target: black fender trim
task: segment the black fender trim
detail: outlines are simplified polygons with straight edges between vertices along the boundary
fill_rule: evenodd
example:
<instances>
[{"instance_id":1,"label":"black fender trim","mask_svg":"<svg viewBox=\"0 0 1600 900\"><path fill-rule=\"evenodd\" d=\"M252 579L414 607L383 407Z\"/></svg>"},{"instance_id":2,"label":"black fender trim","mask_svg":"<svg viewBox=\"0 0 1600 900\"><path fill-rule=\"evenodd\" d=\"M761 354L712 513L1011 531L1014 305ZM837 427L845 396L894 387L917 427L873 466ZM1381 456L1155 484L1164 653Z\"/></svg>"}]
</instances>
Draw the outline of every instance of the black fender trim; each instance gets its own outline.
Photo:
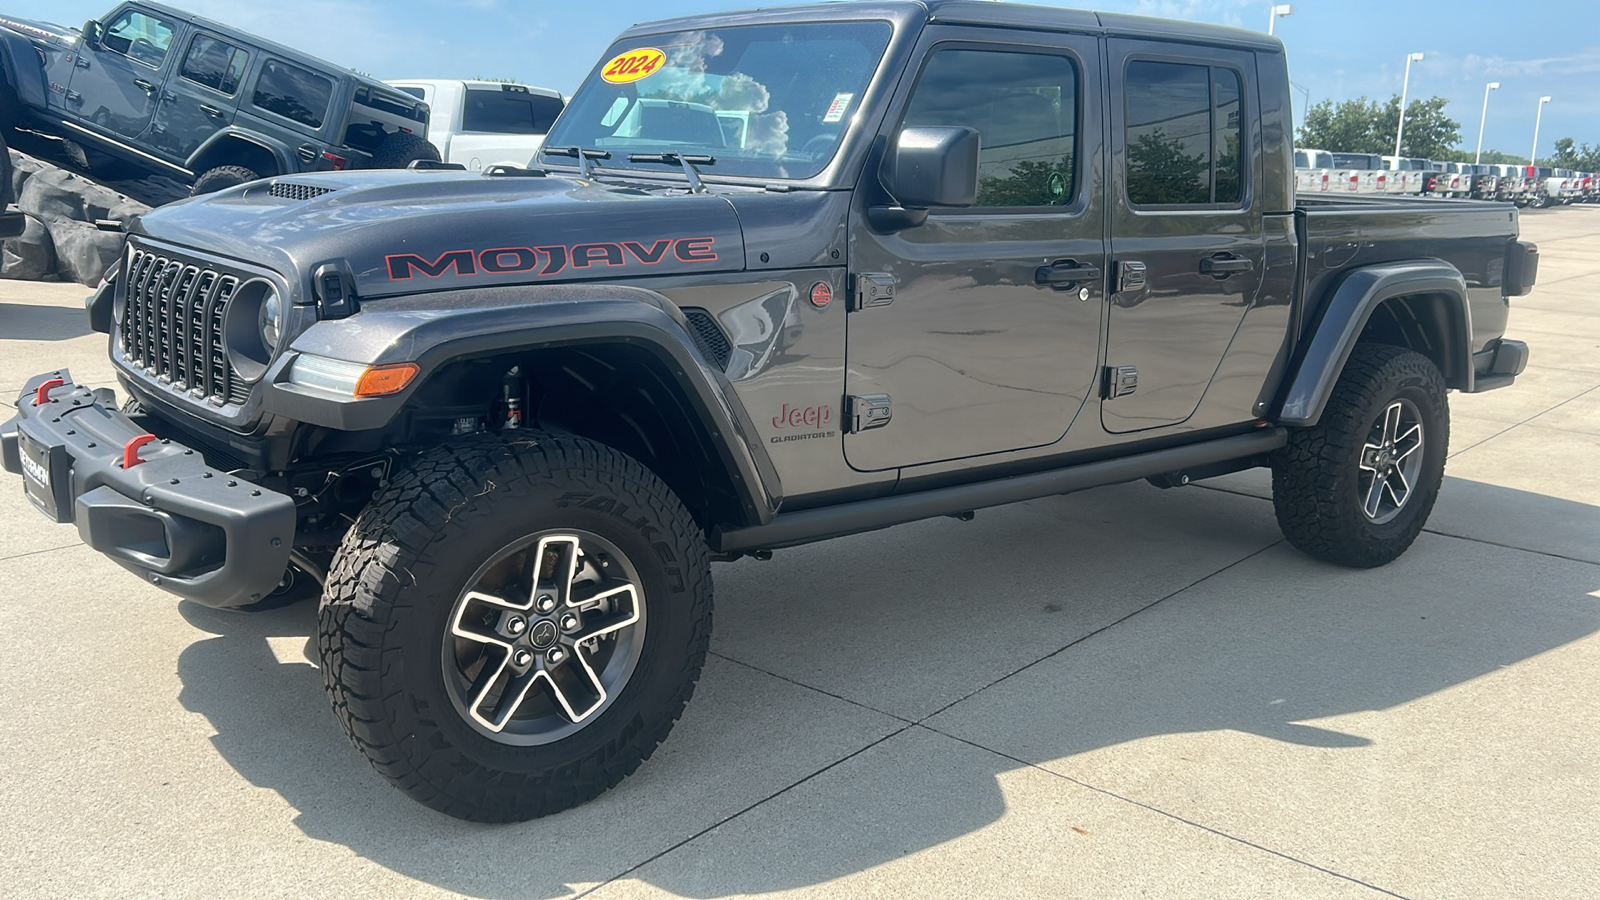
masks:
<instances>
[{"instance_id":1,"label":"black fender trim","mask_svg":"<svg viewBox=\"0 0 1600 900\"><path fill-rule=\"evenodd\" d=\"M43 110L48 106L48 88L32 39L0 25L0 76L17 95L23 107Z\"/></svg>"},{"instance_id":2,"label":"black fender trim","mask_svg":"<svg viewBox=\"0 0 1600 900\"><path fill-rule=\"evenodd\" d=\"M719 371L699 354L676 307L658 293L635 287L581 284L477 288L366 302L358 315L318 323L299 336L267 373L263 410L293 420L349 432L385 428L434 372L455 360L509 350L533 350L565 346L619 344L646 349L667 368L705 427L736 487L747 524L771 521L782 500L781 481L763 446L752 438L756 427ZM422 369L404 392L387 397L357 399L289 383L293 360L305 353L369 366L414 361Z\"/></svg>"},{"instance_id":3,"label":"black fender trim","mask_svg":"<svg viewBox=\"0 0 1600 900\"><path fill-rule=\"evenodd\" d=\"M258 173L267 176L274 174L292 174L298 172L300 167L296 165L293 151L285 144L265 138L258 134L230 124L206 139L186 161L185 165L197 177L204 172L199 163L218 145L229 140L237 140L254 145L273 156L279 167L279 173Z\"/></svg>"},{"instance_id":4,"label":"black fender trim","mask_svg":"<svg viewBox=\"0 0 1600 900\"><path fill-rule=\"evenodd\" d=\"M1457 376L1450 386L1472 391L1473 371L1468 347L1471 330L1471 316L1465 279L1455 267L1443 260L1427 259L1364 266L1350 271L1335 288L1293 368L1275 422L1293 426L1312 426L1317 424L1340 373L1374 310L1385 301L1400 296L1430 294L1448 296L1455 305L1460 317L1444 351L1452 355Z\"/></svg>"}]
</instances>

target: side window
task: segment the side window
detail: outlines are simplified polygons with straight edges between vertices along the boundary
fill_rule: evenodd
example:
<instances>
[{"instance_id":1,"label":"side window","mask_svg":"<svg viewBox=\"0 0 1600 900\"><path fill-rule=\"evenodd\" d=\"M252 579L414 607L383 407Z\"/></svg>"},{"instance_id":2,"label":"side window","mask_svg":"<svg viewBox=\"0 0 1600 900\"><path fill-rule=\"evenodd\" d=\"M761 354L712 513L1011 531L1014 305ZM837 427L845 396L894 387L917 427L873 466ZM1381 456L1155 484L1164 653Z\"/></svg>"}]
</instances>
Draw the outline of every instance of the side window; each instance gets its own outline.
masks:
<instances>
[{"instance_id":1,"label":"side window","mask_svg":"<svg viewBox=\"0 0 1600 900\"><path fill-rule=\"evenodd\" d=\"M184 59L181 74L183 78L231 96L236 92L243 76L248 58L246 51L208 35L200 34L195 37Z\"/></svg>"},{"instance_id":2,"label":"side window","mask_svg":"<svg viewBox=\"0 0 1600 900\"><path fill-rule=\"evenodd\" d=\"M1244 176L1242 83L1236 71L1199 65L1135 60L1128 64L1126 83L1126 188L1129 202L1138 206L1240 204L1243 196Z\"/></svg>"},{"instance_id":3,"label":"side window","mask_svg":"<svg viewBox=\"0 0 1600 900\"><path fill-rule=\"evenodd\" d=\"M159 67L163 61L173 38L175 26L172 22L157 18L139 10L127 10L106 26L102 38L102 43L106 48L152 67Z\"/></svg>"},{"instance_id":4,"label":"side window","mask_svg":"<svg viewBox=\"0 0 1600 900\"><path fill-rule=\"evenodd\" d=\"M257 107L314 128L319 128L328 109L333 87L332 81L320 75L277 60L270 60L263 66L253 94L252 103Z\"/></svg>"},{"instance_id":5,"label":"side window","mask_svg":"<svg viewBox=\"0 0 1600 900\"><path fill-rule=\"evenodd\" d=\"M1075 197L1079 87L1077 67L1067 57L1034 53L975 50L943 50L930 57L905 114L904 126L968 126L980 131L979 207L1029 207L1069 205Z\"/></svg>"}]
</instances>

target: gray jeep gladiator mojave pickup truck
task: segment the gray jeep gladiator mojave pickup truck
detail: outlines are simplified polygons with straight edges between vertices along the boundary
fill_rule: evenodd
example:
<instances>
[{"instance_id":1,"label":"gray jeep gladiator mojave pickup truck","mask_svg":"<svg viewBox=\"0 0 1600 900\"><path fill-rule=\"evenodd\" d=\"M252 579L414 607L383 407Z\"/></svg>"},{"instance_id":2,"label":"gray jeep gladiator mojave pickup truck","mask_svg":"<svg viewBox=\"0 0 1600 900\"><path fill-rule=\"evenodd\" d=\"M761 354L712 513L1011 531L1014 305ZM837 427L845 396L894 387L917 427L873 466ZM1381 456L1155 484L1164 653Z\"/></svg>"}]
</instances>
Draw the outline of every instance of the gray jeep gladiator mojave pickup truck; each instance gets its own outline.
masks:
<instances>
[{"instance_id":1,"label":"gray jeep gladiator mojave pickup truck","mask_svg":"<svg viewBox=\"0 0 1600 900\"><path fill-rule=\"evenodd\" d=\"M1526 364L1527 345L1502 338L1510 298L1528 293L1537 259L1512 206L1461 200L1295 200L1285 55L1279 41L1255 32L1005 3L888 0L709 15L635 26L614 42L549 133L539 170L345 172L271 179L157 209L133 224L126 259L88 302L130 400L75 385L64 369L33 378L3 432L4 463L40 509L149 582L206 605L269 605L308 581L321 582L318 641L326 688L342 727L379 772L420 802L464 819L516 821L589 800L633 771L666 736L691 694L708 647L712 561L1143 477L1165 486L1252 467L1271 466L1278 518L1289 541L1313 557L1365 568L1393 561L1418 535L1440 489L1448 436L1447 393L1507 386Z\"/></svg>"},{"instance_id":2,"label":"gray jeep gladiator mojave pickup truck","mask_svg":"<svg viewBox=\"0 0 1600 900\"><path fill-rule=\"evenodd\" d=\"M35 130L62 139L77 166L98 170L111 160L189 182L197 195L269 175L350 168L402 168L416 160L439 161L439 152L422 137L428 123L427 105L378 81L237 29L159 4L144 1L119 4L101 20L90 20L82 30L0 16L0 126Z\"/></svg>"}]
</instances>

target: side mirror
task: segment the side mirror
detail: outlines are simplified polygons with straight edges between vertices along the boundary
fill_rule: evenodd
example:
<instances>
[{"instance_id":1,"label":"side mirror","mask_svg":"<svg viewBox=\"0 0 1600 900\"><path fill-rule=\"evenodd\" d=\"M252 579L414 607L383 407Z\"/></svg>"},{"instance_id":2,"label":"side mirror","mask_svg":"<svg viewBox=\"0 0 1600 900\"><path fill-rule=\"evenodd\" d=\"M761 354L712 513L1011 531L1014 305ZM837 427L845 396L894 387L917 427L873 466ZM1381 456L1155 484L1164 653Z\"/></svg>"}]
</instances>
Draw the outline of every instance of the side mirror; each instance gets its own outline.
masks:
<instances>
[{"instance_id":1,"label":"side mirror","mask_svg":"<svg viewBox=\"0 0 1600 900\"><path fill-rule=\"evenodd\" d=\"M82 29L82 33L84 41L88 46L96 48L100 46L103 34L101 24L96 20L91 19L86 22Z\"/></svg>"},{"instance_id":2,"label":"side mirror","mask_svg":"<svg viewBox=\"0 0 1600 900\"><path fill-rule=\"evenodd\" d=\"M977 200L980 139L978 131L965 127L936 126L902 128L886 157L882 178L885 187L899 206L869 208L869 219L875 227L889 232L922 224L930 207L969 207Z\"/></svg>"}]
</instances>

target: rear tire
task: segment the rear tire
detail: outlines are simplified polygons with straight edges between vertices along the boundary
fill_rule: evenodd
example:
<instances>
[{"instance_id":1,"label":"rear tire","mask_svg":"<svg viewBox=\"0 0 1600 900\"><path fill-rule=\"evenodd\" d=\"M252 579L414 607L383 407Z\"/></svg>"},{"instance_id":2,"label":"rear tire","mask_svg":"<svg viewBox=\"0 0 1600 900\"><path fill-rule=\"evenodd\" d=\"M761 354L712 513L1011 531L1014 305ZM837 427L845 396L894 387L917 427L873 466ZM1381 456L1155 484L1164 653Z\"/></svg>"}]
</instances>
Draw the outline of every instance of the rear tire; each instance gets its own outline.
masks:
<instances>
[{"instance_id":1,"label":"rear tire","mask_svg":"<svg viewBox=\"0 0 1600 900\"><path fill-rule=\"evenodd\" d=\"M233 165L224 165L207 170L197 178L191 190L191 196L198 196L222 190L259 179L261 176L253 170L243 166Z\"/></svg>"},{"instance_id":2,"label":"rear tire","mask_svg":"<svg viewBox=\"0 0 1600 900\"><path fill-rule=\"evenodd\" d=\"M377 168L404 169L412 162L419 160L440 161L441 157L437 148L425 139L415 134L400 131L385 138L373 155L373 166Z\"/></svg>"},{"instance_id":3,"label":"rear tire","mask_svg":"<svg viewBox=\"0 0 1600 900\"><path fill-rule=\"evenodd\" d=\"M711 621L709 555L699 526L665 484L634 460L607 446L579 438L518 431L510 438L484 434L451 442L423 455L379 493L348 532L333 562L319 615L319 644L326 690L345 734L385 778L419 802L457 818L489 822L518 821L554 813L594 798L635 770L666 737L693 692L707 650Z\"/></svg>"},{"instance_id":4,"label":"rear tire","mask_svg":"<svg viewBox=\"0 0 1600 900\"><path fill-rule=\"evenodd\" d=\"M1288 445L1273 456L1273 503L1280 528L1290 543L1312 557L1347 566L1367 569L1387 564L1405 552L1422 529L1435 502L1442 480L1448 441L1449 418L1443 378L1431 360L1411 350L1390 345L1358 344L1351 354L1317 425L1291 431Z\"/></svg>"}]
</instances>

